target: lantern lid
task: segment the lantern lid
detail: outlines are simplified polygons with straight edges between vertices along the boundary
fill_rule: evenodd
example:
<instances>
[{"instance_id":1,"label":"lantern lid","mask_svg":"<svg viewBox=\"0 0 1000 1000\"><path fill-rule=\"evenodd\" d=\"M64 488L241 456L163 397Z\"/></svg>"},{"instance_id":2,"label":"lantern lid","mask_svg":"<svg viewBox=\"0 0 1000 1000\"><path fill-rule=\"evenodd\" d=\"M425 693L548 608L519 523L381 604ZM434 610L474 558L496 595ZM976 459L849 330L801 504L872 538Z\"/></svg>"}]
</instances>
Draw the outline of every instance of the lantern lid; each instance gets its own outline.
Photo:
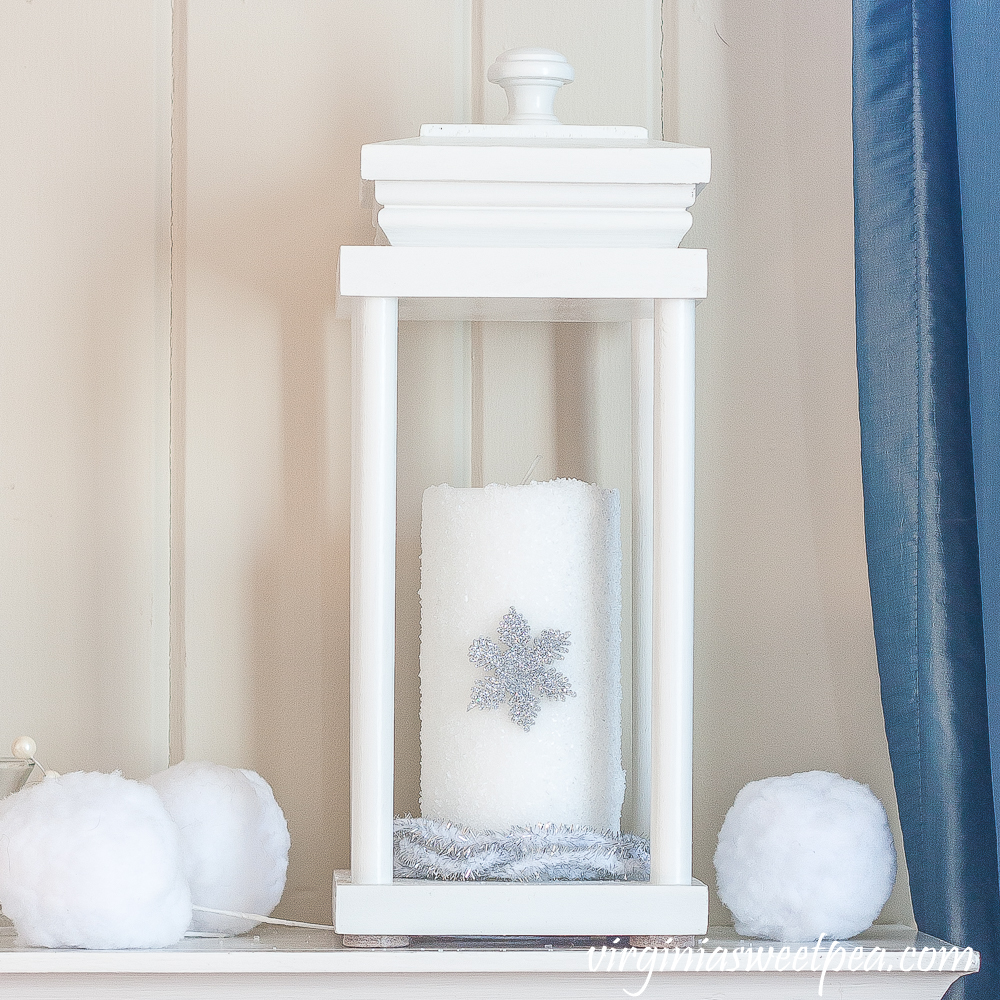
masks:
<instances>
[{"instance_id":1,"label":"lantern lid","mask_svg":"<svg viewBox=\"0 0 1000 1000\"><path fill-rule=\"evenodd\" d=\"M610 133L611 129L600 129L601 135L584 135L578 126L575 135L528 136L498 132L506 126L424 126L419 137L362 146L361 174L364 180L477 181L534 181L544 183L705 184L710 178L710 149Z\"/></svg>"},{"instance_id":2,"label":"lantern lid","mask_svg":"<svg viewBox=\"0 0 1000 1000\"><path fill-rule=\"evenodd\" d=\"M559 52L529 47L505 51L489 69L488 79L506 89L509 113L503 124L424 124L418 137L364 145L361 157L361 178L375 182L375 200L383 206L376 220L392 245L515 246L643 246L676 247L693 220L687 211L710 176L710 151L706 148L649 139L645 127L564 125L553 113L553 101L560 87L573 81L574 70Z\"/></svg>"}]
</instances>

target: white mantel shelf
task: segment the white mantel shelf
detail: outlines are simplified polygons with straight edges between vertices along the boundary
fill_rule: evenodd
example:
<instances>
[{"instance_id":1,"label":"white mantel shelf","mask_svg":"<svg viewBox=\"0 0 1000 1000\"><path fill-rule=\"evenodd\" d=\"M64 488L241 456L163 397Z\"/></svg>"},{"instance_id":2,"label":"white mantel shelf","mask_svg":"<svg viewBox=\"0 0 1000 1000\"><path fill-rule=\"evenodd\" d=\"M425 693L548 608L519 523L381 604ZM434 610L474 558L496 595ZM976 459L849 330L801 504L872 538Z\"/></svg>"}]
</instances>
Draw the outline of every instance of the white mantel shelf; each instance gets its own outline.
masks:
<instances>
[{"instance_id":1,"label":"white mantel shelf","mask_svg":"<svg viewBox=\"0 0 1000 1000\"><path fill-rule=\"evenodd\" d=\"M105 952L24 948L9 927L0 927L0 1000L69 1000L147 998L238 1000L344 998L492 998L536 1000L616 1000L642 988L649 955L628 954L621 969L621 951L615 952L614 971L607 971L607 957L594 972L589 966L609 939L599 939L592 959L587 942L563 943L476 941L418 939L410 948L370 951L343 948L340 937L330 932L264 927L258 933L231 939L189 939L167 950ZM738 938L731 928L710 928L700 971L696 958L687 972L682 958L677 971L654 971L642 996L649 999L724 1000L731 998L798 1000L817 996L826 949L811 950L804 971L773 971L746 971L746 954L736 957L733 950L752 943ZM823 995L836 998L938 1000L957 976L948 959L945 970L919 971L916 966L922 950L946 947L942 942L904 927L880 926L847 944L848 952L863 945L866 959L876 947L884 948L883 970L835 971L840 956L831 962ZM729 949L724 971L707 968L709 957L716 948ZM753 941L755 952L758 947L780 949L775 943ZM789 965L799 946L791 946Z\"/></svg>"}]
</instances>

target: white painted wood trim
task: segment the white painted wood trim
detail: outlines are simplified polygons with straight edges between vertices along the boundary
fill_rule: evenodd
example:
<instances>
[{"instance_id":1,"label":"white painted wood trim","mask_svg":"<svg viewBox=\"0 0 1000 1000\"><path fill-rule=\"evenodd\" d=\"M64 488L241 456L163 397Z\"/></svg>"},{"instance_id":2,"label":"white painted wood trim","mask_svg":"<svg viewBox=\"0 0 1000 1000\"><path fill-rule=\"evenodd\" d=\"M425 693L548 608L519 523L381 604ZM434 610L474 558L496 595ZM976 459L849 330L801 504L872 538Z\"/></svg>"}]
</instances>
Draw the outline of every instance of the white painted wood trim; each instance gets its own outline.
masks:
<instances>
[{"instance_id":1,"label":"white painted wood trim","mask_svg":"<svg viewBox=\"0 0 1000 1000\"><path fill-rule=\"evenodd\" d=\"M354 885L348 872L336 872L334 884L334 908L338 933L390 935L627 935L631 934L702 935L707 931L708 889L697 880L688 885L655 885L648 882L577 882L527 883L476 881L429 881L410 879L395 880L391 885Z\"/></svg>"},{"instance_id":2,"label":"white painted wood trim","mask_svg":"<svg viewBox=\"0 0 1000 1000\"><path fill-rule=\"evenodd\" d=\"M654 303L653 535L652 704L651 731L651 881L660 884L687 884L691 881L692 848L693 647L694 525L694 483L695 301L661 300Z\"/></svg>"},{"instance_id":3,"label":"white painted wood trim","mask_svg":"<svg viewBox=\"0 0 1000 1000\"><path fill-rule=\"evenodd\" d=\"M477 942L428 938L399 950L348 950L333 932L260 927L253 934L223 940L193 939L159 951L95 951L32 949L19 946L11 931L0 928L0 1000L76 1000L81 997L120 1000L133 997L202 1000L302 1000L319 996L397 1000L402 997L434 998L507 997L540 1000L602 1000L640 992L649 1000L775 1000L798 1000L819 995L820 977L830 951L825 943L820 947L791 945L782 956L779 943L741 941L730 928L715 928L672 968L672 955L648 952L624 950L605 939L571 946L519 941L497 950ZM877 927L848 944L844 955L834 952L824 982L824 996L865 1000L937 1000L962 972L952 970L950 957L944 970L922 971L917 967L925 948L937 954L945 943L903 927ZM748 956L736 950L749 944L762 949L767 971L748 971ZM851 951L863 947L857 971L849 969ZM970 971L978 969L978 955L973 956Z\"/></svg>"},{"instance_id":4,"label":"white painted wood trim","mask_svg":"<svg viewBox=\"0 0 1000 1000\"><path fill-rule=\"evenodd\" d=\"M434 137L394 140L364 145L361 151L361 177L366 180L434 180L550 182L657 184L706 184L711 178L711 153L708 148L636 138L614 140L604 139L568 141L506 138L474 141Z\"/></svg>"},{"instance_id":5,"label":"white painted wood trim","mask_svg":"<svg viewBox=\"0 0 1000 1000\"><path fill-rule=\"evenodd\" d=\"M543 248L343 246L340 253L339 290L341 296L451 298L502 298L701 299L707 295L707 251L700 249L648 248Z\"/></svg>"},{"instance_id":6,"label":"white painted wood trim","mask_svg":"<svg viewBox=\"0 0 1000 1000\"><path fill-rule=\"evenodd\" d=\"M392 853L394 710L397 368L397 301L393 298L364 298L357 303L352 322L352 425L350 730L351 734L351 865L357 883L378 884L392 882Z\"/></svg>"},{"instance_id":7,"label":"white painted wood trim","mask_svg":"<svg viewBox=\"0 0 1000 1000\"><path fill-rule=\"evenodd\" d=\"M243 975L225 977L180 975L142 976L104 975L87 978L50 976L40 983L40 977L13 977L8 984L0 980L0 1000L123 1000L129 998L180 1000L314 1000L318 997L351 1000L398 1000L403 997L424 1000L512 997L524 1000L605 1000L641 989L644 978L637 973L620 973L586 978L563 974L505 974L501 976L472 973L443 976L400 975L384 977L367 973L346 975L292 973L267 976ZM691 1000L795 1000L816 995L811 982L802 984L805 974L736 977L722 972L701 975L693 982L661 981L641 994L649 1000L664 998ZM898 976L890 983L877 973L832 975L826 980L827 994L842 1000L938 1000L957 975Z\"/></svg>"},{"instance_id":8,"label":"white painted wood trim","mask_svg":"<svg viewBox=\"0 0 1000 1000\"><path fill-rule=\"evenodd\" d=\"M478 298L404 298L399 300L399 321L444 321L479 322L613 323L630 322L638 315L652 321L652 299L610 299ZM340 297L337 306L337 315L341 318L350 318L353 299Z\"/></svg>"},{"instance_id":9,"label":"white painted wood trim","mask_svg":"<svg viewBox=\"0 0 1000 1000\"><path fill-rule=\"evenodd\" d=\"M0 976L0 1000L210 1000L416 1000L495 1000L498 996L515 1000L608 1000L639 992L646 976L636 971L607 973L395 973L316 973L302 972L214 974L197 973L169 974L22 975ZM738 973L714 972L697 974L667 973L652 977L649 987L641 994L646 1000L799 1000L816 997L819 973ZM959 973L843 973L827 975L824 995L839 1000L939 1000Z\"/></svg>"}]
</instances>

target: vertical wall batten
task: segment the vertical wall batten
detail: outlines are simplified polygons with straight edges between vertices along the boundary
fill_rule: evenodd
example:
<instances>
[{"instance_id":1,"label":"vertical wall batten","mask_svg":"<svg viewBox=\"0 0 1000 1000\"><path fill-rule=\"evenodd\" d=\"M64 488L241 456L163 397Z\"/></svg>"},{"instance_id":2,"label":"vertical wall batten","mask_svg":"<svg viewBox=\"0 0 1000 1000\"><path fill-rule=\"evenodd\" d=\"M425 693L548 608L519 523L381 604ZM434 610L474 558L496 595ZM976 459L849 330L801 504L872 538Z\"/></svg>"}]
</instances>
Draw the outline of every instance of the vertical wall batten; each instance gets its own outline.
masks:
<instances>
[{"instance_id":1,"label":"vertical wall batten","mask_svg":"<svg viewBox=\"0 0 1000 1000\"><path fill-rule=\"evenodd\" d=\"M170 583L171 435L170 373L171 361L171 263L172 93L173 83L172 8L170 0L156 0L154 11L156 38L156 224L154 274L153 416L152 553L150 667L152 678L152 696L150 710L151 756L152 766L159 769L168 766L170 754L170 659L171 625Z\"/></svg>"},{"instance_id":2,"label":"vertical wall batten","mask_svg":"<svg viewBox=\"0 0 1000 1000\"><path fill-rule=\"evenodd\" d=\"M469 412L470 416L469 441L470 457L468 486L484 487L484 397L483 330L481 322L471 322L465 325L468 342L469 372ZM465 83L472 122L485 122L486 59L484 49L484 0L466 0L469 9L468 28L469 76Z\"/></svg>"},{"instance_id":3,"label":"vertical wall batten","mask_svg":"<svg viewBox=\"0 0 1000 1000\"><path fill-rule=\"evenodd\" d=\"M186 378L187 240L187 0L172 0L171 50L172 84L171 90L170 225L169 435L169 647L169 755L171 764L184 759L186 746L185 498Z\"/></svg>"},{"instance_id":4,"label":"vertical wall batten","mask_svg":"<svg viewBox=\"0 0 1000 1000\"><path fill-rule=\"evenodd\" d=\"M469 77L466 84L469 97L469 105L472 122L485 122L485 96L487 61L484 45L484 0L467 0L469 7L469 18L468 22L469 34L468 44L470 56L469 65Z\"/></svg>"},{"instance_id":5,"label":"vertical wall batten","mask_svg":"<svg viewBox=\"0 0 1000 1000\"><path fill-rule=\"evenodd\" d=\"M664 78L662 52L664 41L664 19L663 0L646 0L646 26L645 31L646 53L646 84L645 88L646 106L646 125L651 139L664 139Z\"/></svg>"}]
</instances>

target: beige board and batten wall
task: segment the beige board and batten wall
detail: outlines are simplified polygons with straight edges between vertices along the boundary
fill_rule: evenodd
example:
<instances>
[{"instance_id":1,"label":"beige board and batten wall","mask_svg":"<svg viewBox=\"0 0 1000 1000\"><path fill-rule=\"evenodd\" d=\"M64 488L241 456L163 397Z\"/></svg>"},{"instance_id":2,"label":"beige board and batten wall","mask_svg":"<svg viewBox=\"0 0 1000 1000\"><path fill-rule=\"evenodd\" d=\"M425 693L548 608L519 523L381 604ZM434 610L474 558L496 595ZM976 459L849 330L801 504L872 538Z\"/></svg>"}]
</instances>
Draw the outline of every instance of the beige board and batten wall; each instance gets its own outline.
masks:
<instances>
[{"instance_id":1,"label":"beige board and batten wall","mask_svg":"<svg viewBox=\"0 0 1000 1000\"><path fill-rule=\"evenodd\" d=\"M358 152L363 143L415 134L421 122L500 119L504 95L480 81L497 52L537 43L565 52L578 76L556 101L565 122L645 124L657 136L662 103L665 137L713 147L714 172L685 245L711 247L711 296L699 309L695 815L695 874L711 883L715 833L734 794L748 779L818 767L864 780L884 799L899 835L879 701L864 562L853 341L849 8L788 2L667 4L662 22L657 2L624 3L278 0L97 0L6 3L0 11L0 137L2 462L1 738L33 732L51 768L116 768L142 778L178 753L259 769L274 786L292 825L292 862L281 916L328 918L330 871L348 864L347 662L349 495L349 329L333 315L337 246L371 241L370 206L359 197ZM418 807L416 656L419 496L424 484L519 480L538 453L537 478L566 474L627 485L628 330L614 326L497 327L410 323L401 334L397 735L397 809ZM905 876L884 916L912 921Z\"/></svg>"},{"instance_id":2,"label":"beige board and batten wall","mask_svg":"<svg viewBox=\"0 0 1000 1000\"><path fill-rule=\"evenodd\" d=\"M747 780L794 770L829 769L868 784L886 805L902 863L902 845L880 701L864 543L855 349L851 101L851 14L850 5L700 0L665 8L665 127L681 141L713 146L713 180L700 197L686 244L711 246L710 297L699 307L696 619L696 871L705 872L712 851L707 832L718 826L736 790ZM913 924L905 862L882 919Z\"/></svg>"}]
</instances>

